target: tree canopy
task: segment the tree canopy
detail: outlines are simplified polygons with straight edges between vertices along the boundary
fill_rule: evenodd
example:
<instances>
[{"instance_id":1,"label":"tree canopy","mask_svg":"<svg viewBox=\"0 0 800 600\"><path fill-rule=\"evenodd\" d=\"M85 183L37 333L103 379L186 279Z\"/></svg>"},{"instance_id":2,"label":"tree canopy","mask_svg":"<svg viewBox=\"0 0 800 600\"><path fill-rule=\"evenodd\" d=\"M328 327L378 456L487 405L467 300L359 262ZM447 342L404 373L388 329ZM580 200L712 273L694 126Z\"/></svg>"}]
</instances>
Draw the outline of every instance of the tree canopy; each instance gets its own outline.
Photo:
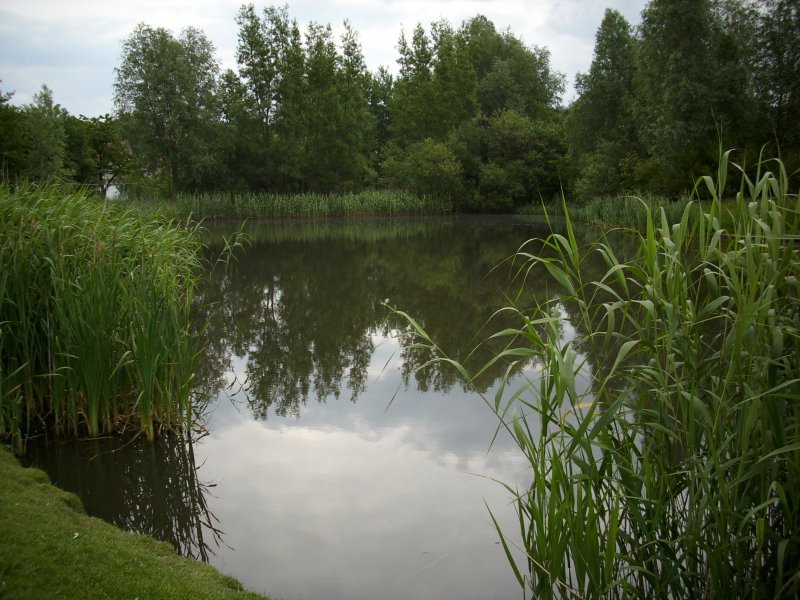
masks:
<instances>
[{"instance_id":1,"label":"tree canopy","mask_svg":"<svg viewBox=\"0 0 800 600\"><path fill-rule=\"evenodd\" d=\"M639 191L678 194L715 163L720 146L742 148L753 156L766 144L774 144L790 170L800 166L800 6L796 0L650 0L635 28L618 12L608 9L597 29L593 60L588 71L575 77L576 99L564 107L565 78L551 67L549 49L529 43L478 14L458 25L441 20L404 31L397 41L397 68L367 69L357 31L346 21L337 36L330 24L310 22L302 29L286 7L243 5L234 17L238 30L236 68L220 72L213 43L199 29L187 28L179 35L140 23L125 41L115 80L115 115L97 118L74 117L58 105L46 85L30 105L14 107L9 93L0 94L0 149L3 180L65 179L93 185L104 191L112 180L174 197L179 191L349 192L371 187L391 187L450 198L458 210L506 211L565 192L568 201Z\"/></svg>"}]
</instances>

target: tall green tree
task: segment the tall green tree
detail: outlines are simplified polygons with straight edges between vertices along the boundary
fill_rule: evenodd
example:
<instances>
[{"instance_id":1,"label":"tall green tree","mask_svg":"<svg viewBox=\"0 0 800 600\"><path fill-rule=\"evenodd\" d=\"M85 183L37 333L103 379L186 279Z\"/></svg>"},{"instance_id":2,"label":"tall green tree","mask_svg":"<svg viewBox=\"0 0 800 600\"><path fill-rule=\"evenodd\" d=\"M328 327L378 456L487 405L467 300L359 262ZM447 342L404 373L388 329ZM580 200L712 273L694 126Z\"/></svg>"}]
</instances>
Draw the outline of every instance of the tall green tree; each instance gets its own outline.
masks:
<instances>
[{"instance_id":1,"label":"tall green tree","mask_svg":"<svg viewBox=\"0 0 800 600\"><path fill-rule=\"evenodd\" d=\"M570 108L567 124L571 161L579 174L575 191L580 196L614 194L620 192L627 182L621 167L624 160L638 153L638 135L634 114L635 39L630 24L618 11L607 9L596 35L593 60L588 73L576 76L576 86L579 96Z\"/></svg>"},{"instance_id":2,"label":"tall green tree","mask_svg":"<svg viewBox=\"0 0 800 600\"><path fill-rule=\"evenodd\" d=\"M459 37L477 80L477 98L481 112L487 116L507 110L511 110L535 118L544 117L558 106L564 90L563 76L551 69L549 50L535 46L529 47L509 31L499 32L491 21L481 15L464 22L459 32Z\"/></svg>"},{"instance_id":3,"label":"tall green tree","mask_svg":"<svg viewBox=\"0 0 800 600\"><path fill-rule=\"evenodd\" d=\"M637 74L637 112L643 140L649 153L658 165L658 180L649 182L665 191L678 191L690 185L701 170L707 170L716 153L717 139L712 98L714 63L711 50L711 8L709 0L652 0L642 13L641 36Z\"/></svg>"},{"instance_id":4,"label":"tall green tree","mask_svg":"<svg viewBox=\"0 0 800 600\"><path fill-rule=\"evenodd\" d=\"M260 158L262 139L259 120L250 109L245 86L237 73L231 69L226 69L220 76L218 88L218 101L220 108L220 121L217 127L217 138L219 165L220 169L219 180L224 189L240 191L263 188L267 185L263 180L264 166Z\"/></svg>"},{"instance_id":5,"label":"tall green tree","mask_svg":"<svg viewBox=\"0 0 800 600\"><path fill-rule=\"evenodd\" d=\"M380 171L381 165L386 157L386 150L391 139L391 132L389 107L392 103L394 84L394 76L382 65L375 74L370 74L370 80L368 84L368 90L369 108L375 128L374 133L374 141L370 163L375 171Z\"/></svg>"},{"instance_id":6,"label":"tall green tree","mask_svg":"<svg viewBox=\"0 0 800 600\"><path fill-rule=\"evenodd\" d=\"M115 104L125 126L125 134L131 145L134 155L151 173L164 169L168 173L170 198L176 198L181 180L192 186L201 183L203 169L214 164L213 149L209 143L209 135L218 117L216 90L218 67L212 44L200 30L193 28L185 29L177 39L168 30L140 24L124 42L121 65L116 69Z\"/></svg>"},{"instance_id":7,"label":"tall green tree","mask_svg":"<svg viewBox=\"0 0 800 600\"><path fill-rule=\"evenodd\" d=\"M251 111L258 120L262 137L262 159L265 170L272 173L272 154L271 150L275 115L278 105L279 86L284 69L283 61L290 27L287 7L266 6L260 16L252 3L241 7L236 19L239 30L236 56L239 67L239 75L244 83Z\"/></svg>"},{"instance_id":8,"label":"tall green tree","mask_svg":"<svg viewBox=\"0 0 800 600\"><path fill-rule=\"evenodd\" d=\"M415 28L411 42L402 34L398 45L400 70L389 105L389 130L391 137L384 164L384 175L390 184L411 189L434 189L443 196L443 191L430 183L437 173L448 183L458 176L458 185L450 183L450 196L462 209L483 211L508 209L523 202L549 196L557 190L556 162L564 154L564 144L557 138L563 134L558 106L563 88L563 77L550 69L548 50L529 46L508 32L498 32L489 19L479 16L465 22L457 32L445 21L432 23L430 37L420 24ZM419 165L426 156L433 161L431 167L420 170ZM513 157L501 149L504 144L520 154ZM452 168L457 161L461 168Z\"/></svg>"},{"instance_id":9,"label":"tall green tree","mask_svg":"<svg viewBox=\"0 0 800 600\"><path fill-rule=\"evenodd\" d=\"M276 107L274 131L276 136L275 151L276 174L273 178L279 189L292 192L302 190L305 184L303 171L306 149L306 128L305 115L308 86L306 78L306 57L300 30L295 20L285 20L280 30L280 78L276 91Z\"/></svg>"},{"instance_id":10,"label":"tall green tree","mask_svg":"<svg viewBox=\"0 0 800 600\"><path fill-rule=\"evenodd\" d=\"M92 170L86 174L85 182L97 186L102 197L106 197L110 187L118 183L128 171L132 159L130 147L123 139L118 121L112 115L106 114L98 117L89 117L81 116L79 120L85 132L89 158L88 165Z\"/></svg>"},{"instance_id":11,"label":"tall green tree","mask_svg":"<svg viewBox=\"0 0 800 600\"><path fill-rule=\"evenodd\" d=\"M766 115L760 108L755 83L757 56L762 41L758 33L758 12L752 0L713 0L711 4L711 37L712 87L710 97L720 142L723 148L742 148L755 153L769 140L765 127Z\"/></svg>"},{"instance_id":12,"label":"tall green tree","mask_svg":"<svg viewBox=\"0 0 800 600\"><path fill-rule=\"evenodd\" d=\"M341 52L338 71L338 93L341 105L338 122L339 134L336 139L337 143L338 169L340 180L340 189L354 190L362 186L370 180L372 176L369 159L374 143L375 122L370 110L369 95L371 79L363 55L358 35L349 22L345 20L341 43Z\"/></svg>"},{"instance_id":13,"label":"tall green tree","mask_svg":"<svg viewBox=\"0 0 800 600\"><path fill-rule=\"evenodd\" d=\"M439 130L435 133L437 137L443 138L462 123L472 118L477 114L478 106L476 88L476 77L473 66L469 59L463 39L457 33L448 22L442 20L432 24L431 31L435 54L433 65L433 92L435 120Z\"/></svg>"},{"instance_id":14,"label":"tall green tree","mask_svg":"<svg viewBox=\"0 0 800 600\"><path fill-rule=\"evenodd\" d=\"M0 182L17 180L24 171L26 148L24 115L20 109L9 104L14 92L0 93Z\"/></svg>"},{"instance_id":15,"label":"tall green tree","mask_svg":"<svg viewBox=\"0 0 800 600\"><path fill-rule=\"evenodd\" d=\"M435 136L440 138L435 107L435 95L433 77L434 48L428 34L419 23L414 29L410 44L402 32L398 45L399 56L398 61L400 69L393 91L392 102L389 108L390 128L394 142L401 147Z\"/></svg>"},{"instance_id":16,"label":"tall green tree","mask_svg":"<svg viewBox=\"0 0 800 600\"><path fill-rule=\"evenodd\" d=\"M760 16L758 24L757 69L756 88L765 107L773 134L780 144L783 152L790 152L793 157L792 161L795 167L800 166L800 82L800 2L796 0L759 0Z\"/></svg>"},{"instance_id":17,"label":"tall green tree","mask_svg":"<svg viewBox=\"0 0 800 600\"><path fill-rule=\"evenodd\" d=\"M65 128L67 113L62 107L54 102L52 90L43 84L40 91L33 95L33 103L25 107L26 163L25 175L32 180L46 180L67 178L71 175L67 165L67 140Z\"/></svg>"},{"instance_id":18,"label":"tall green tree","mask_svg":"<svg viewBox=\"0 0 800 600\"><path fill-rule=\"evenodd\" d=\"M340 161L335 154L338 144L337 137L339 133L338 120L342 110L341 100L338 87L338 67L339 59L331 27L312 22L308 26L306 33L306 67L307 95L305 103L306 147L303 170L307 185L313 190L331 192L338 188L339 178L336 168Z\"/></svg>"},{"instance_id":19,"label":"tall green tree","mask_svg":"<svg viewBox=\"0 0 800 600\"><path fill-rule=\"evenodd\" d=\"M309 24L306 36L306 66L305 123L307 131L305 153L305 179L310 188L319 191L349 191L363 187L370 177L369 156L373 145L374 123L369 107L369 90L370 80L356 32L345 21L341 44L341 52L337 49L330 25Z\"/></svg>"}]
</instances>

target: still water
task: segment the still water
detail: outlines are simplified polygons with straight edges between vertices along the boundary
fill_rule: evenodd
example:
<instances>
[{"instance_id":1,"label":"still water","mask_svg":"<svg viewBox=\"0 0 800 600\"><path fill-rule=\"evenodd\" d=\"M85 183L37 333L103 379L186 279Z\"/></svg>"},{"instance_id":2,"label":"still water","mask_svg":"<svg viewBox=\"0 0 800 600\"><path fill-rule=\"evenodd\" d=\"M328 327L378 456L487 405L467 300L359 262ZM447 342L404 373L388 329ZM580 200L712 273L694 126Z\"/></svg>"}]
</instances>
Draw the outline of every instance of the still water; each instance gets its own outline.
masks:
<instances>
[{"instance_id":1,"label":"still water","mask_svg":"<svg viewBox=\"0 0 800 600\"><path fill-rule=\"evenodd\" d=\"M477 366L501 346L485 345L468 360L471 350L492 332L517 324L512 315L491 316L512 300L522 309L558 294L538 271L529 272L523 289L516 262L506 261L525 240L547 234L544 224L517 218L459 218L420 220L261 223L249 226L253 243L225 268L215 268L202 290L202 298L214 311L204 335L207 346L198 375L197 397L203 408L192 440L168 438L154 444L108 440L52 445L32 445L31 461L47 470L57 484L80 495L89 513L131 530L151 534L241 580L248 588L284 599L477 599L522 597L491 522L487 506L511 535L518 526L508 493L497 481L524 488L530 484L524 458L502 431L494 440L498 422L482 398L492 400L507 365L491 368L472 390L465 387L453 369L440 364L418 370L432 354L410 347L409 324L387 308L392 306L413 316L449 356ZM536 363L518 365L513 381L536 377ZM567 322L562 335L574 336Z\"/></svg>"}]
</instances>

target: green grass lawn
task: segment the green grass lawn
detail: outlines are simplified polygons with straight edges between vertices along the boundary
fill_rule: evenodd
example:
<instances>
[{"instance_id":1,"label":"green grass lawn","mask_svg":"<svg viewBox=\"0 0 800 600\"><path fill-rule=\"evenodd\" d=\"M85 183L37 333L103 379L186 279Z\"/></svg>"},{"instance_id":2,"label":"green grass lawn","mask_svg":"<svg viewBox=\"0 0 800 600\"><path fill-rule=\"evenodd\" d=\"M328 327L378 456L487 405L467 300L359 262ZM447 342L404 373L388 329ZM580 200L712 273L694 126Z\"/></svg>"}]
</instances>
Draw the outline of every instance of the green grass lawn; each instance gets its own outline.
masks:
<instances>
[{"instance_id":1,"label":"green grass lawn","mask_svg":"<svg viewBox=\"0 0 800 600\"><path fill-rule=\"evenodd\" d=\"M107 599L264 599L260 595L245 591L240 583L203 563L178 556L171 546L148 537L123 531L103 521L86 515L78 498L53 486L45 472L23 468L11 454L0 447L0 599L54 599L58 598Z\"/></svg>"}]
</instances>

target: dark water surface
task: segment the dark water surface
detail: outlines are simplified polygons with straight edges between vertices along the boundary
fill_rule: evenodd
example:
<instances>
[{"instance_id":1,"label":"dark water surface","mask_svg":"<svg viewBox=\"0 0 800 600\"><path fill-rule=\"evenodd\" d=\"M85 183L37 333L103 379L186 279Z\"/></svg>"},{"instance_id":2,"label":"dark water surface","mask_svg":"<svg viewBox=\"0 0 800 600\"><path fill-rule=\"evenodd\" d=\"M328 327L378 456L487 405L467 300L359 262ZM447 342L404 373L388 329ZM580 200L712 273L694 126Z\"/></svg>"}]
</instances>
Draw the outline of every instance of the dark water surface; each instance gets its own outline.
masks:
<instances>
[{"instance_id":1,"label":"dark water surface","mask_svg":"<svg viewBox=\"0 0 800 600\"><path fill-rule=\"evenodd\" d=\"M420 220L261 223L250 227L254 243L224 270L216 269L202 291L203 299L214 304L216 313L205 333L208 345L198 377L198 397L208 404L194 441L170 438L151 445L138 441L104 440L31 447L31 461L45 468L57 484L81 495L88 512L128 529L149 533L241 580L247 587L279 599L473 599L522 597L490 521L487 504L508 533L516 532L517 521L507 493L494 479L522 487L530 484L524 457L502 433L489 450L498 423L477 392L465 389L453 369L437 366L415 372L431 355L409 347L408 323L389 311L387 304L411 314L450 356L463 361L482 338L517 322L509 315L489 318L513 297L521 308L557 295L540 271L530 271L524 291L513 277L519 264L503 263L526 239L547 234L543 224L517 218L459 218ZM479 391L492 400L506 365L498 365L478 381ZM473 366L487 360L500 346L487 346L473 355ZM521 366L514 380L537 375L533 363ZM567 324L562 335L574 335Z\"/></svg>"}]
</instances>

